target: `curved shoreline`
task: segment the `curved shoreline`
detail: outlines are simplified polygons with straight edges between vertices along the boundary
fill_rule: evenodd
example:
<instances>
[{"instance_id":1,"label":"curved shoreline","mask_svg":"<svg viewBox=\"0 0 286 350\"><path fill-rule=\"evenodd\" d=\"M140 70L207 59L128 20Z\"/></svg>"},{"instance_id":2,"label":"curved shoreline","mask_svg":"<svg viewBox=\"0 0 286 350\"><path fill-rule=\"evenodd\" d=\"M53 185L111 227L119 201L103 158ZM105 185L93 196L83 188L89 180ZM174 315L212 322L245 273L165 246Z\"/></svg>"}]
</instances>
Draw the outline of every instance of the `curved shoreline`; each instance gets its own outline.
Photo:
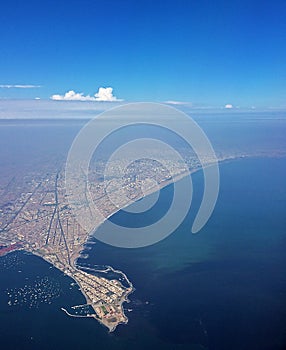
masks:
<instances>
[{"instance_id":1,"label":"curved shoreline","mask_svg":"<svg viewBox=\"0 0 286 350\"><path fill-rule=\"evenodd\" d=\"M96 232L107 220L120 211L132 205L137 201L150 195L155 193L172 184L181 180L186 177L196 173L204 169L215 165L214 162L202 167L203 166L190 170L186 171L177 175L170 177L172 178L162 182L157 186L154 186L146 191L143 196L136 198L136 200L132 200L119 208L119 207L111 213L105 216L103 220L98 224L88 236L87 241L82 245L84 254L89 254L85 252L85 246L89 244L94 244L94 242L88 242L88 239L91 237L96 239ZM220 165L220 163L225 163L233 161L240 159L251 158L257 157L258 156L244 155L237 155L239 156L234 156L227 158L222 159L217 161L217 164ZM79 256L80 257L81 253Z\"/></svg>"}]
</instances>

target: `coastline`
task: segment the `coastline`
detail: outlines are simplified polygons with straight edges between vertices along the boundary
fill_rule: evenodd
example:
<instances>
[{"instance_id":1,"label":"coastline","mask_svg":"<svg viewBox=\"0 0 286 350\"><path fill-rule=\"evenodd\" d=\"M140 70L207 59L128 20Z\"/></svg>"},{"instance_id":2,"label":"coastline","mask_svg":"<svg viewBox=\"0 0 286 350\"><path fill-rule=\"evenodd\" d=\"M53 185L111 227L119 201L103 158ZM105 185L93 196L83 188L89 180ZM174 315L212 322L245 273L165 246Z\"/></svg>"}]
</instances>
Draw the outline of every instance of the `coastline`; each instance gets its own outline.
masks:
<instances>
[{"instance_id":1,"label":"coastline","mask_svg":"<svg viewBox=\"0 0 286 350\"><path fill-rule=\"evenodd\" d=\"M172 178L162 182L156 186L149 188L144 194L144 196L139 197L135 200L131 200L127 203L118 208L109 214L101 221L98 224L88 236L87 241L81 245L82 249L82 253L85 249L85 247L88 243L88 239L92 237L98 228L102 226L108 219L121 210L131 205L137 201L141 199L159 191L173 183L177 182L186 177L196 173L203 170L203 169L208 168L214 165L214 163L211 163L203 167L200 167L190 170L181 173L172 177ZM239 159L252 158L256 156L240 155L239 156L235 156L218 160L217 164L224 163L234 161ZM77 256L80 257L81 253Z\"/></svg>"},{"instance_id":2,"label":"coastline","mask_svg":"<svg viewBox=\"0 0 286 350\"><path fill-rule=\"evenodd\" d=\"M106 217L94 228L93 232L87 235L85 242L77 246L77 249L72 252L70 270L65 268L68 266L58 267L49 260L39 251L31 249L19 248L11 251L23 250L40 257L59 270L73 279L73 280L78 286L86 301L86 303L92 306L92 302L82 287L81 282L76 279L72 273L82 269L77 264L77 260L83 253L89 243L88 241L93 235L93 234L106 220L119 211L132 204L136 201L140 199L166 187L172 183L179 181L183 178L213 165L213 162L204 167L200 167L187 171L181 173L167 180L162 182L156 186L150 188L140 197L127 203L123 206L115 210ZM130 287L125 289L124 298L120 299L120 303L117 305L120 309L124 319L123 321L110 326L97 317L95 313L89 316L81 316L84 317L93 317L101 324L107 327L110 332L114 331L119 324L124 323L124 324L128 323L128 319L124 312L123 304L128 301L128 296L136 290L124 272L115 269L110 266L106 265L110 269L115 272L122 274L128 283ZM247 158L257 158L268 157L271 155L239 155L231 157L225 158L218 161L219 164ZM9 254L10 250L6 253ZM93 308L95 312L95 308Z\"/></svg>"},{"instance_id":3,"label":"coastline","mask_svg":"<svg viewBox=\"0 0 286 350\"><path fill-rule=\"evenodd\" d=\"M258 263L254 262L256 269L249 277L248 264L238 265L237 257L245 258L250 257L243 252L240 245L236 248L236 239L232 243L232 247L238 250L226 249L220 243L231 241L229 234L236 238L245 247L241 233L245 223L240 220L240 225L236 230L236 221L231 219L247 209L240 205L246 200L243 191L239 191L240 200L233 209L231 215L225 206L219 214L230 214L230 218L219 215L216 222L223 220L225 227L233 227L235 231L226 230L222 227L216 227L216 231L202 232L196 237L191 238L187 231L192 218L191 214L186 225L181 227L177 234L165 245L164 243L150 248L152 254L147 254L143 251L135 250L125 253L125 250L106 246L91 239L88 259L79 259L78 264L104 270L103 264L106 263L126 273L136 288L135 292L129 296L131 303L123 305L125 313L129 320L127 324L122 324L114 331L109 334L109 329L92 318L72 318L62 311L61 307L65 308L72 314L84 315L90 311L88 306L77 309L70 308L70 306L84 304L85 300L81 293L77 284L56 269L50 268L39 259L30 257L22 267L22 274L17 273L17 266L11 270L2 269L3 275L17 279L18 274L22 279L31 272L34 266L39 266L35 273L41 277L52 274L56 282L61 282L63 293L60 298L54 300L51 305L42 305L38 310L28 310L25 305L17 310L13 306L4 305L7 310L7 322L12 325L11 333L7 339L8 345L14 328L14 333L19 334L22 329L21 322L13 323L17 319L26 317L40 326L38 319L44 318L41 323L51 327L51 331L56 331L60 325L67 336L62 338L60 333L55 335L55 343L57 340L56 335L62 341L60 346L65 347L67 340L72 338L71 346L76 343L79 349L84 345L85 338L91 350L97 343L102 347L110 341L116 345L122 340L122 347L126 346L126 337L133 337L137 344L142 344L143 350L142 338L150 337L150 349L158 340L158 331L163 330L166 337L170 336L169 343L171 347L174 340L183 340L188 331L196 338L200 334L204 335L204 327L208 332L210 326L217 330L217 318L225 322L225 318L216 312L224 312L229 315L229 309L221 310L219 304L224 302L223 293L215 294L216 307L212 308L210 316L210 321L205 318L199 319L200 314L191 312L198 309L196 295L200 298L199 310L210 308L209 301L201 291L212 297L213 276L214 272L221 277L222 273L220 267L224 269L223 276L229 276L231 282L233 282L232 270L238 271L241 266L241 273L242 281L245 281L240 298L241 304L232 299L231 305L235 318L231 324L227 324L230 330L235 330L241 326L248 332L250 323L245 324L244 314L252 315L252 308L249 309L248 299L253 298L253 289L254 283L252 277L257 272L261 272L261 264L265 260L255 245L255 256L249 259L259 258ZM243 178L242 174L255 174L259 179L259 189L265 189L264 184L272 182L264 182L260 170L264 169L268 179L275 175L275 179L279 177L281 179L282 174L278 175L277 170L285 170L285 161L281 159L284 165L280 166L280 158L273 163L266 163L274 167L262 166L265 160L257 158L255 159L239 159L235 162L223 163L220 168L222 189L230 189L230 191L224 191L224 198L231 200L233 187L242 189L245 185L242 179L252 179L248 176ZM260 320L267 327L267 319L262 319L261 314L264 310L265 292L263 288L265 277L257 278L260 282L258 287L261 292L261 308L257 312L251 329L260 330ZM267 306L271 312L270 319L276 321L276 314L280 315L276 301L277 293L271 289ZM184 296L188 298L186 302L186 312L178 304L176 283L181 285L179 291L185 291ZM271 232L271 221L264 231L265 235L261 236L259 232L252 232L264 248L264 237L271 243L273 238L269 238L269 228ZM277 282L283 278L283 271L275 275L275 261L271 263L272 259L268 259L269 265L273 266L274 270L263 269L268 273L267 278L271 282L271 272L277 277ZM201 171L192 177L194 184L202 185L204 175ZM170 317L169 308L174 310L180 307L181 319ZM206 249L206 245L212 248L214 243L220 245L223 256L219 255L213 250ZM161 195L166 192L166 198L171 198L173 185L161 191ZM222 291L231 292L226 284L215 284ZM19 279L11 287L20 288L24 285ZM14 256L19 254L21 264L21 257L25 258L25 252L10 254L14 261ZM281 207L282 211L275 211L278 216L283 212L283 204L277 204L277 209ZM120 216L115 222L121 222L120 217L124 220L124 212L120 212ZM277 323L273 322L268 326L276 330ZM265 205L260 200L256 201L258 207ZM234 264L225 266L224 261L234 262ZM281 194L275 191L275 198L281 198ZM252 182L246 184L251 193ZM250 225L249 233L251 237L251 219L246 223ZM197 284L198 279L200 275L203 285ZM245 312L241 313L240 305L244 306ZM221 337L227 336L222 328ZM149 328L150 319L153 323L153 328ZM192 327L194 323L202 328ZM43 337L42 341L44 345L47 339ZM278 189L279 181L273 188ZM196 244L191 243L196 240L201 241ZM153 337L152 329L157 330ZM50 322L50 318L55 320L59 322ZM247 298L243 291L249 293ZM35 280L32 277L30 285ZM8 284L3 282L3 288ZM98 339L103 339L100 345ZM197 196L198 202L202 198ZM127 309L134 309L130 313ZM265 210L270 207L266 204ZM158 216L156 210L153 214ZM104 225L102 232L106 231ZM284 255L279 255L282 260ZM205 278L206 270L208 278ZM184 267L189 266L187 271ZM215 234L221 231L222 234ZM252 247L248 247L251 252ZM193 257L193 253L198 254ZM283 265L279 265L283 270ZM108 277L112 277L109 272ZM267 332L266 341L269 334ZM148 300L149 304L144 303ZM35 331L32 336L36 335ZM112 218L108 220L116 220Z\"/></svg>"}]
</instances>

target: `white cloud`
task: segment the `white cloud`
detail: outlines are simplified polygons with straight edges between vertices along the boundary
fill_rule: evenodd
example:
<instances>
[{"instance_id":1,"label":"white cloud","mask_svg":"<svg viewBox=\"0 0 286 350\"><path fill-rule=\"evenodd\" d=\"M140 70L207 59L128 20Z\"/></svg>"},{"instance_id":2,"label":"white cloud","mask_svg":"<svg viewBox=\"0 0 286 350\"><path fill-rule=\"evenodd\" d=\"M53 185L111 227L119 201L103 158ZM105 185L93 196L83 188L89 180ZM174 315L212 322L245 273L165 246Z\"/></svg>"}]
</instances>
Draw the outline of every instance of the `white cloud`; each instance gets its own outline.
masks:
<instances>
[{"instance_id":1,"label":"white cloud","mask_svg":"<svg viewBox=\"0 0 286 350\"><path fill-rule=\"evenodd\" d=\"M172 105L192 105L192 104L191 102L187 102L172 100L167 100L169 101L165 101L164 103Z\"/></svg>"},{"instance_id":2,"label":"white cloud","mask_svg":"<svg viewBox=\"0 0 286 350\"><path fill-rule=\"evenodd\" d=\"M228 109L232 109L233 107L233 105L231 104L226 104L224 108Z\"/></svg>"},{"instance_id":3,"label":"white cloud","mask_svg":"<svg viewBox=\"0 0 286 350\"><path fill-rule=\"evenodd\" d=\"M117 99L113 94L113 88L111 87L103 88L105 87L100 87L98 91L94 96L96 101L122 101L121 99Z\"/></svg>"},{"instance_id":4,"label":"white cloud","mask_svg":"<svg viewBox=\"0 0 286 350\"><path fill-rule=\"evenodd\" d=\"M105 88L104 87L100 87L97 93L94 94L94 96L86 95L86 96L82 93L77 93L73 90L71 90L67 92L63 95L55 94L50 97L52 100L63 101L102 101L106 102L123 101L122 99L119 99L113 95L113 88L109 87Z\"/></svg>"},{"instance_id":5,"label":"white cloud","mask_svg":"<svg viewBox=\"0 0 286 350\"><path fill-rule=\"evenodd\" d=\"M1 83L0 88L16 88L25 89L34 88L38 88L42 87L40 85L36 85L24 84L25 85L17 84L10 84L12 85L6 84L2 84Z\"/></svg>"},{"instance_id":6,"label":"white cloud","mask_svg":"<svg viewBox=\"0 0 286 350\"><path fill-rule=\"evenodd\" d=\"M70 90L63 95L55 94L51 96L51 99L61 101L59 100L72 101L94 101L95 99L96 98L89 96L91 95L84 96L83 93L78 93L74 92L76 91Z\"/></svg>"}]
</instances>

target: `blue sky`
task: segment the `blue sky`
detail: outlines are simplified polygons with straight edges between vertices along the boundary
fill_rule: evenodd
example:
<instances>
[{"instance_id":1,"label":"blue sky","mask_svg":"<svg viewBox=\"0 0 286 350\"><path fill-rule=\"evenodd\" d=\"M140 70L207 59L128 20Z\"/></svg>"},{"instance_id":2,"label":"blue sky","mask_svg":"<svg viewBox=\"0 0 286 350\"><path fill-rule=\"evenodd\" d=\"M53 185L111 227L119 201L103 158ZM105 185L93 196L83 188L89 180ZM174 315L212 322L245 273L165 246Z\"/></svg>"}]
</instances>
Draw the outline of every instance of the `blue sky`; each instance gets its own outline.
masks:
<instances>
[{"instance_id":1,"label":"blue sky","mask_svg":"<svg viewBox=\"0 0 286 350\"><path fill-rule=\"evenodd\" d=\"M71 90L96 99L95 95L100 87L112 87L111 95L126 101L185 101L197 106L224 106L228 104L243 107L286 107L286 1L245 1L163 0L114 1L109 0L73 1L11 1L1 3L0 24L1 31L0 38L0 98L35 98L48 99L55 94L62 96ZM24 85L41 86L32 88Z\"/></svg>"}]
</instances>

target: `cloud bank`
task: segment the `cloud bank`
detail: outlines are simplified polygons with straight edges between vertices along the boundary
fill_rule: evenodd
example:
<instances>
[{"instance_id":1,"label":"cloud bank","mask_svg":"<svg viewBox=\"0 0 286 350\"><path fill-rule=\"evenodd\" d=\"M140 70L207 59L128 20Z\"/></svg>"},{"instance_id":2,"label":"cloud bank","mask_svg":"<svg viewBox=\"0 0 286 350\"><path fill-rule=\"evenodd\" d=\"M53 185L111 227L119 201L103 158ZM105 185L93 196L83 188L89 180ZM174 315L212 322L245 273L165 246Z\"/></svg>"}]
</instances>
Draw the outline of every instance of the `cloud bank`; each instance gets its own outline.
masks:
<instances>
[{"instance_id":1,"label":"cloud bank","mask_svg":"<svg viewBox=\"0 0 286 350\"><path fill-rule=\"evenodd\" d=\"M46 119L90 119L100 113L111 108L114 102L106 102L96 103L93 101L89 102L89 101L84 102L78 101L68 101L61 103L57 101L42 99L0 99L0 119L31 119L35 120ZM120 102L115 102L116 104L120 104Z\"/></svg>"},{"instance_id":2,"label":"cloud bank","mask_svg":"<svg viewBox=\"0 0 286 350\"><path fill-rule=\"evenodd\" d=\"M35 88L39 88L42 86L38 85L24 84L25 85L17 84L10 84L12 85L6 84L0 84L0 88L15 88L26 89Z\"/></svg>"},{"instance_id":3,"label":"cloud bank","mask_svg":"<svg viewBox=\"0 0 286 350\"><path fill-rule=\"evenodd\" d=\"M226 104L225 107L227 109L232 109L233 107L233 105L231 104Z\"/></svg>"},{"instance_id":4,"label":"cloud bank","mask_svg":"<svg viewBox=\"0 0 286 350\"><path fill-rule=\"evenodd\" d=\"M67 92L63 95L57 94L55 94L50 97L52 100L63 101L93 101L108 102L123 101L122 99L118 99L117 97L113 95L113 88L111 87L101 87L97 90L99 91L93 95L95 96L85 95L82 93L78 93L73 90L71 90Z\"/></svg>"}]
</instances>

